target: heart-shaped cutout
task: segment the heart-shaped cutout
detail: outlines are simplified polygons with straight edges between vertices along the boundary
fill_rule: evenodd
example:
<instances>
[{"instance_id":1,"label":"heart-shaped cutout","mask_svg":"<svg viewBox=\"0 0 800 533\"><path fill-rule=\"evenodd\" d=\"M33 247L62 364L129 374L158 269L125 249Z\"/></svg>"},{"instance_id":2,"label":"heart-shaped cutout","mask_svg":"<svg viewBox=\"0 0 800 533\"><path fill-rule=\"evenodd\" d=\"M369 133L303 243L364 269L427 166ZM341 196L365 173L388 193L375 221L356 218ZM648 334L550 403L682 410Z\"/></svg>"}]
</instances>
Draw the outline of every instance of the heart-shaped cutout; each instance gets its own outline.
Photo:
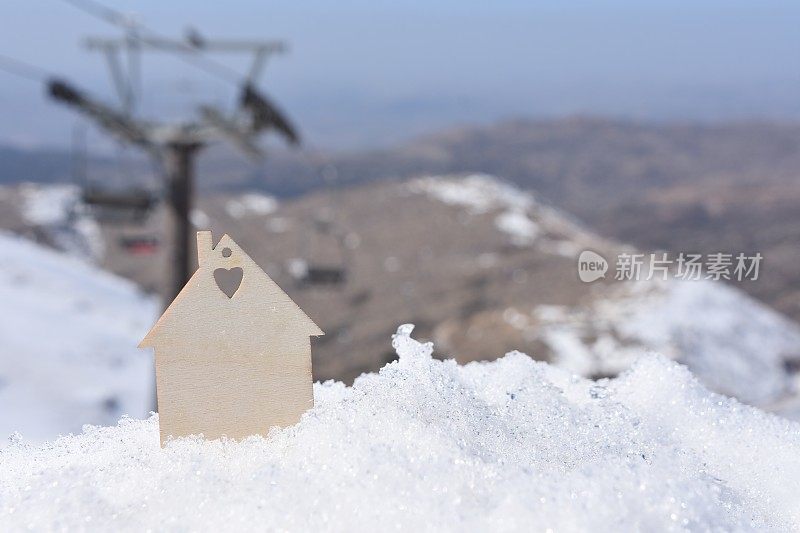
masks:
<instances>
[{"instance_id":1,"label":"heart-shaped cutout","mask_svg":"<svg viewBox=\"0 0 800 533\"><path fill-rule=\"evenodd\" d=\"M241 284L243 277L243 270L239 267L235 267L230 269L218 268L214 270L214 278L219 289L230 299L236 292Z\"/></svg>"}]
</instances>

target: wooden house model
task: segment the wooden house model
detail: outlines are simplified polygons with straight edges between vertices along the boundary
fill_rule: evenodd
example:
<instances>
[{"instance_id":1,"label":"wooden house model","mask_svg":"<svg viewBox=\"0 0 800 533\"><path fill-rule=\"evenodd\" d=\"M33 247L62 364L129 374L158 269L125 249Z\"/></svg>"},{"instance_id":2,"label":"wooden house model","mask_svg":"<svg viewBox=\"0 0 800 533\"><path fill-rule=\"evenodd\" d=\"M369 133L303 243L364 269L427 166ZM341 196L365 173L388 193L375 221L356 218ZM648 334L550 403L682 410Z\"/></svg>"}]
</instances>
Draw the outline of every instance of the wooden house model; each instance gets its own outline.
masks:
<instances>
[{"instance_id":1,"label":"wooden house model","mask_svg":"<svg viewBox=\"0 0 800 533\"><path fill-rule=\"evenodd\" d=\"M266 435L271 427L295 424L313 404L310 337L324 334L315 324L263 270L226 234L214 247L210 230L197 233L198 269L139 345L143 348L155 348L156 381L161 441L163 446L166 438L200 434L209 439L225 436L236 439L256 434ZM232 289L226 294L221 278L234 277Z\"/></svg>"}]
</instances>

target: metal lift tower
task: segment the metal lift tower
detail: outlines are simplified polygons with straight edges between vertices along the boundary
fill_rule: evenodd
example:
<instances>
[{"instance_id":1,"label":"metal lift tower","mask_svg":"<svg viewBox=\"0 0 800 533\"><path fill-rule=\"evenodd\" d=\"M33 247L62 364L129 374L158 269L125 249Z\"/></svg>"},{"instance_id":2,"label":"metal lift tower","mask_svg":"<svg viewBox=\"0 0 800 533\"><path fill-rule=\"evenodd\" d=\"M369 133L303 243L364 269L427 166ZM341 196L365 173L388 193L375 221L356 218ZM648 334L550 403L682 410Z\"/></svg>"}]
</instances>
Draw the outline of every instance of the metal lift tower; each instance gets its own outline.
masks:
<instances>
[{"instance_id":1,"label":"metal lift tower","mask_svg":"<svg viewBox=\"0 0 800 533\"><path fill-rule=\"evenodd\" d=\"M90 38L86 40L86 47L104 53L120 102L119 108L100 102L63 79L51 79L47 81L49 95L56 100L72 107L96 123L99 127L122 141L142 149L164 167L164 200L168 209L168 221L172 244L172 254L169 267L170 279L166 286L165 302L171 301L187 282L190 275L191 212L194 187L195 156L212 141L223 140L230 142L249 157L261 158L262 153L256 141L259 134L274 129L292 145L299 144L299 138L293 126L278 108L255 86L268 56L285 51L285 44L276 41L210 40L191 30L183 40L175 40L162 37L134 22L130 18L95 3L68 2L124 29L126 34L122 39ZM238 105L232 114L210 105L200 106L196 117L172 123L163 123L137 118L135 111L139 80L139 52L148 50L175 53L183 60L236 84L239 91ZM204 55L208 51L248 53L254 55L248 75L241 75ZM122 63L127 62L127 73Z\"/></svg>"}]
</instances>

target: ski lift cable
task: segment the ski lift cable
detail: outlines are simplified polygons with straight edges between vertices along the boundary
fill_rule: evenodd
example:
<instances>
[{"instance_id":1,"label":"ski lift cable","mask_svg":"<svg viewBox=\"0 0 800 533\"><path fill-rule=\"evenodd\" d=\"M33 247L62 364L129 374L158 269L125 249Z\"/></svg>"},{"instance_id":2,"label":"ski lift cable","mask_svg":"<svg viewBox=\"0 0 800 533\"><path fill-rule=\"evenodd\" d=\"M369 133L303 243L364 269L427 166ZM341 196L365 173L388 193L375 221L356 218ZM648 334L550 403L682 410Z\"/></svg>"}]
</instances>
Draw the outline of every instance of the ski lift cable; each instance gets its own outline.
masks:
<instances>
[{"instance_id":1,"label":"ski lift cable","mask_svg":"<svg viewBox=\"0 0 800 533\"><path fill-rule=\"evenodd\" d=\"M93 0L60 0L89 15L126 30L130 39L141 43L146 42L148 38L156 40L165 40L167 39L151 28L122 13ZM204 55L197 49L188 44L179 44L176 49L170 48L166 50L172 52L182 61L204 71L208 74L237 85L241 83L242 75L229 67Z\"/></svg>"},{"instance_id":2,"label":"ski lift cable","mask_svg":"<svg viewBox=\"0 0 800 533\"><path fill-rule=\"evenodd\" d=\"M0 54L0 71L37 83L47 83L57 78L52 73L42 68L27 62L13 58L4 54ZM79 130L73 129L72 148L74 158L71 178L77 182L86 179L86 133L84 127ZM118 152L118 165L121 166L121 156ZM120 149L124 150L124 145L120 144ZM75 153L80 150L80 154ZM80 161L77 160L79 155Z\"/></svg>"},{"instance_id":3,"label":"ski lift cable","mask_svg":"<svg viewBox=\"0 0 800 533\"><path fill-rule=\"evenodd\" d=\"M0 70L13 75L36 82L44 82L53 76L46 70L26 62L1 54L0 55Z\"/></svg>"},{"instance_id":4,"label":"ski lift cable","mask_svg":"<svg viewBox=\"0 0 800 533\"><path fill-rule=\"evenodd\" d=\"M134 21L131 17L95 1L89 0L62 0L74 7L81 10L90 15L96 18L101 19L111 24L119 26L123 26L129 29L135 25Z\"/></svg>"}]
</instances>

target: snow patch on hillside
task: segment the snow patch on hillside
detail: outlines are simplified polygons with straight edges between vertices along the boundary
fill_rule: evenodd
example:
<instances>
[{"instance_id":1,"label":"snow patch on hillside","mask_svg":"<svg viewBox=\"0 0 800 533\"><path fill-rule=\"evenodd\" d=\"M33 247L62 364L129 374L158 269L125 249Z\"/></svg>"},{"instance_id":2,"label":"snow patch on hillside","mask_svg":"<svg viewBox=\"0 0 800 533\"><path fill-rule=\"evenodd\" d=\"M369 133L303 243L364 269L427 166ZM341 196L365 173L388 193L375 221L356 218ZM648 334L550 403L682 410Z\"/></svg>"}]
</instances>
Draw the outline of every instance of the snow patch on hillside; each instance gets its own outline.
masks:
<instances>
[{"instance_id":1,"label":"snow patch on hillside","mask_svg":"<svg viewBox=\"0 0 800 533\"><path fill-rule=\"evenodd\" d=\"M33 440L52 438L59 434L79 431L84 423L108 424L127 414L138 417L144 416L152 406L152 359L150 354L135 347L156 316L157 306L155 301L142 295L133 284L77 260L17 237L0 233L0 439L16 431Z\"/></svg>"},{"instance_id":2,"label":"snow patch on hillside","mask_svg":"<svg viewBox=\"0 0 800 533\"><path fill-rule=\"evenodd\" d=\"M211 226L211 219L208 214L204 211L196 208L191 210L190 215L190 220L193 226L198 229L205 229Z\"/></svg>"},{"instance_id":3,"label":"snow patch on hillside","mask_svg":"<svg viewBox=\"0 0 800 533\"><path fill-rule=\"evenodd\" d=\"M800 329L796 324L737 290L724 284L707 281L682 281L671 279L623 283L609 289L609 293L591 302L587 308L570 309L547 306L535 311L538 325L537 335L556 353L555 363L581 375L614 375L626 369L646 348L686 364L709 388L755 405L769 406L797 393L785 362L800 360Z\"/></svg>"},{"instance_id":4,"label":"snow patch on hillside","mask_svg":"<svg viewBox=\"0 0 800 533\"><path fill-rule=\"evenodd\" d=\"M445 176L434 176L415 179L408 184L413 192L424 193L444 203L468 208L472 213L481 214L497 209L510 209L525 210L532 206L535 202L533 194L524 192L513 186L493 176L485 174L472 174L461 177Z\"/></svg>"},{"instance_id":5,"label":"snow patch on hillside","mask_svg":"<svg viewBox=\"0 0 800 533\"><path fill-rule=\"evenodd\" d=\"M28 183L21 186L20 191L22 198L21 213L25 222L42 229L54 246L72 256L84 259L97 260L101 259L105 251L104 242L100 226L80 205L80 189L73 185L44 185Z\"/></svg>"},{"instance_id":6,"label":"snow patch on hillside","mask_svg":"<svg viewBox=\"0 0 800 533\"><path fill-rule=\"evenodd\" d=\"M244 194L234 199L228 200L225 206L226 211L231 218L239 219L249 215L264 216L272 213L278 209L279 205L278 200L271 196L260 193L253 192Z\"/></svg>"},{"instance_id":7,"label":"snow patch on hillside","mask_svg":"<svg viewBox=\"0 0 800 533\"><path fill-rule=\"evenodd\" d=\"M502 213L496 217L495 222L496 227L510 236L513 243L522 246L530 244L540 235L540 227L522 211L511 210Z\"/></svg>"},{"instance_id":8,"label":"snow patch on hillside","mask_svg":"<svg viewBox=\"0 0 800 533\"><path fill-rule=\"evenodd\" d=\"M536 245L542 252L576 258L581 250L591 245L596 246L604 240L582 228L564 212L538 201L532 192L522 190L494 176L479 173L462 176L431 176L414 179L408 183L408 188L412 193L423 194L446 204L465 208L472 215L495 214L494 223L496 228L507 236L512 244L522 247Z\"/></svg>"},{"instance_id":9,"label":"snow patch on hillside","mask_svg":"<svg viewBox=\"0 0 800 533\"><path fill-rule=\"evenodd\" d=\"M414 341L407 325L393 339L400 360L357 379L351 388L335 381L315 385L315 407L295 426L240 442L179 439L159 448L157 419L123 421L116 427L88 427L82 435L62 438L40 449L17 442L0 454L0 529L249 531L292 530L380 531L388 528L417 531L784 531L800 529L800 462L800 426L706 391L686 369L658 356L641 359L619 379L590 382L516 352L494 362L463 365L431 358L432 346Z\"/></svg>"}]
</instances>

